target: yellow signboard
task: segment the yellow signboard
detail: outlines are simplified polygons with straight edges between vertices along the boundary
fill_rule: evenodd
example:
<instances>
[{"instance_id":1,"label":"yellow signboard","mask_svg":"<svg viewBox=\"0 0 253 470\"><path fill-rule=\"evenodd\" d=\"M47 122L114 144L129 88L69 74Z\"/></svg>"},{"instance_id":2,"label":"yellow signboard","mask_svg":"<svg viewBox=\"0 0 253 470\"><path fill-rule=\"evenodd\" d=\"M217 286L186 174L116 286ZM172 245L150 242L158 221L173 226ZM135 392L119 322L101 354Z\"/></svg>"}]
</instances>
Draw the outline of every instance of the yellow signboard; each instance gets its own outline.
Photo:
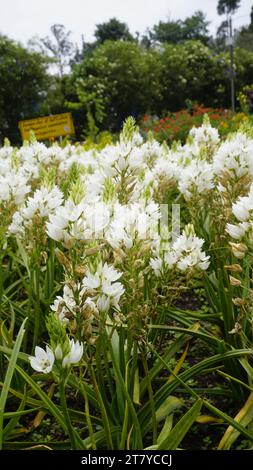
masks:
<instances>
[{"instance_id":1,"label":"yellow signboard","mask_svg":"<svg viewBox=\"0 0 253 470\"><path fill-rule=\"evenodd\" d=\"M72 118L71 113L64 113L60 114L27 120L19 121L19 127L21 134L23 140L29 140L30 134L29 136L30 131L33 131L35 135L37 140L45 140L54 137L64 136L74 134L75 131Z\"/></svg>"}]
</instances>

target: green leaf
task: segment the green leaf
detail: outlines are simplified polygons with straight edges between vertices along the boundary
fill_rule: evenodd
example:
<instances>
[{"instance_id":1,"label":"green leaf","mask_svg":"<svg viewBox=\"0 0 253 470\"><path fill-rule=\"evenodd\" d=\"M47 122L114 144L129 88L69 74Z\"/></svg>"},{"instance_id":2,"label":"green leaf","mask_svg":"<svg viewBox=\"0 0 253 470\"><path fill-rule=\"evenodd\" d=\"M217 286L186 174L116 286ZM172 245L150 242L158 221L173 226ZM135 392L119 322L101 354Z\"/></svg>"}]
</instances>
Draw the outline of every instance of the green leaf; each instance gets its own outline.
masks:
<instances>
[{"instance_id":1,"label":"green leaf","mask_svg":"<svg viewBox=\"0 0 253 470\"><path fill-rule=\"evenodd\" d=\"M175 340L169 347L163 356L164 361L167 363L173 358L178 351L180 351L184 344L188 341L189 341L189 336L186 334L182 335L180 335L180 337ZM157 360L154 365L150 370L149 373L150 381L154 380L154 379L161 371L164 367L163 363L161 361ZM145 394L147 387L147 379L146 377L141 381L140 386L140 397L141 397ZM189 327L189 332L191 335L191 331L195 331L197 326L193 325L190 329Z\"/></svg>"},{"instance_id":2,"label":"green leaf","mask_svg":"<svg viewBox=\"0 0 253 470\"><path fill-rule=\"evenodd\" d=\"M205 400L204 399L203 404L206 408L207 408L213 413L215 414L229 424L234 428L239 431L242 435L249 439L253 442L253 434L245 428L242 426L235 420L225 413L223 412L213 405Z\"/></svg>"},{"instance_id":3,"label":"green leaf","mask_svg":"<svg viewBox=\"0 0 253 470\"><path fill-rule=\"evenodd\" d=\"M23 411L25 407L26 403L26 389L22 400L19 406L18 411L14 412L11 413L10 419L6 426L5 427L3 433L3 437L5 441L7 438L11 433L17 424L19 420L20 416L22 416L22 414L29 412L29 413L32 411L28 410L24 411ZM4 419L6 419L6 413L4 413Z\"/></svg>"},{"instance_id":4,"label":"green leaf","mask_svg":"<svg viewBox=\"0 0 253 470\"><path fill-rule=\"evenodd\" d=\"M4 436L3 431L3 426L4 412L9 390L17 361L19 352L23 339L25 332L24 327L27 319L25 319L22 324L18 333L12 352L7 370L0 398L0 449L2 449Z\"/></svg>"},{"instance_id":5,"label":"green leaf","mask_svg":"<svg viewBox=\"0 0 253 470\"><path fill-rule=\"evenodd\" d=\"M173 424L173 413L168 416L167 416L163 427L159 435L157 440L157 444L159 445L165 440L167 435L171 432Z\"/></svg>"},{"instance_id":6,"label":"green leaf","mask_svg":"<svg viewBox=\"0 0 253 470\"><path fill-rule=\"evenodd\" d=\"M181 385L178 379L186 383L190 379L203 373L211 367L216 366L220 363L223 364L226 359L230 359L235 358L246 356L252 356L253 350L244 348L246 349L235 350L229 351L225 353L215 355L204 359L190 368L179 374L178 378L175 378L170 384L168 382L158 389L154 396L156 407L161 405L168 395L171 395ZM150 414L149 405L145 404L142 408L138 414L139 419L142 426L150 419ZM161 369L165 366L160 363Z\"/></svg>"},{"instance_id":7,"label":"green leaf","mask_svg":"<svg viewBox=\"0 0 253 470\"><path fill-rule=\"evenodd\" d=\"M253 393L251 393L248 398L246 402L234 419L236 422L240 423L241 426L246 427L252 422L253 418ZM223 436L219 444L218 449L219 450L226 450L230 449L232 445L240 434L240 432L230 425Z\"/></svg>"},{"instance_id":8,"label":"green leaf","mask_svg":"<svg viewBox=\"0 0 253 470\"><path fill-rule=\"evenodd\" d=\"M63 430L67 433L68 432L67 427L62 414L60 410L57 407L47 395L37 384L22 368L16 365L16 369L23 378L32 388L37 394L40 398L49 412L54 416L61 426Z\"/></svg>"},{"instance_id":9,"label":"green leaf","mask_svg":"<svg viewBox=\"0 0 253 470\"><path fill-rule=\"evenodd\" d=\"M178 398L173 396L169 396L164 402L158 409L156 412L156 418L158 423L164 419L164 418L172 413L177 409L184 405L182 400Z\"/></svg>"},{"instance_id":10,"label":"green leaf","mask_svg":"<svg viewBox=\"0 0 253 470\"><path fill-rule=\"evenodd\" d=\"M176 450L183 439L197 418L199 414L202 407L202 400L198 399L190 409L184 415L178 422L171 431L168 426L168 433L162 442L157 446L157 450Z\"/></svg>"},{"instance_id":11,"label":"green leaf","mask_svg":"<svg viewBox=\"0 0 253 470\"><path fill-rule=\"evenodd\" d=\"M133 398L133 400L134 404L139 405L141 405L140 400L140 390L139 373L139 369L137 365L134 376Z\"/></svg>"}]
</instances>

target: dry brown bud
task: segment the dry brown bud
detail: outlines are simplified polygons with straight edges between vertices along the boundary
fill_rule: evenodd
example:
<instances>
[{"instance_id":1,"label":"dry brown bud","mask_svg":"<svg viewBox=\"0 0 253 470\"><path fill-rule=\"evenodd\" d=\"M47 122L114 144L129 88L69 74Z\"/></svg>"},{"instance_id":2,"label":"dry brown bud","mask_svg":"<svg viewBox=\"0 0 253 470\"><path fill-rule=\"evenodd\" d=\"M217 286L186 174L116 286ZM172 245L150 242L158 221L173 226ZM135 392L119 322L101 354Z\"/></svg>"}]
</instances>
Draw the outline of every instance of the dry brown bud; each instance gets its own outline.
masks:
<instances>
[{"instance_id":1,"label":"dry brown bud","mask_svg":"<svg viewBox=\"0 0 253 470\"><path fill-rule=\"evenodd\" d=\"M231 265L225 265L224 268L229 271L231 272L235 272L240 273L244 270L242 268L239 264L235 264Z\"/></svg>"},{"instance_id":2,"label":"dry brown bud","mask_svg":"<svg viewBox=\"0 0 253 470\"><path fill-rule=\"evenodd\" d=\"M101 244L94 247L90 248L88 248L85 253L88 256L93 255L101 251L105 245L103 244Z\"/></svg>"},{"instance_id":3,"label":"dry brown bud","mask_svg":"<svg viewBox=\"0 0 253 470\"><path fill-rule=\"evenodd\" d=\"M245 300L241 298L237 297L239 298L233 298L232 301L234 304L234 305L239 306L241 306L245 304Z\"/></svg>"},{"instance_id":4,"label":"dry brown bud","mask_svg":"<svg viewBox=\"0 0 253 470\"><path fill-rule=\"evenodd\" d=\"M230 276L229 277L230 283L232 286L236 286L237 287L241 286L241 282L240 280L235 278L236 277Z\"/></svg>"},{"instance_id":5,"label":"dry brown bud","mask_svg":"<svg viewBox=\"0 0 253 470\"><path fill-rule=\"evenodd\" d=\"M75 274L78 276L84 276L86 272L86 267L79 265L75 268Z\"/></svg>"},{"instance_id":6,"label":"dry brown bud","mask_svg":"<svg viewBox=\"0 0 253 470\"><path fill-rule=\"evenodd\" d=\"M71 269L71 263L67 257L65 255L60 249L56 248L55 250L55 254L60 264L68 271L72 270Z\"/></svg>"},{"instance_id":7,"label":"dry brown bud","mask_svg":"<svg viewBox=\"0 0 253 470\"><path fill-rule=\"evenodd\" d=\"M232 251L235 257L240 259L244 258L245 254L247 251L247 246L245 244L241 243L237 243L229 242L230 245L232 249Z\"/></svg>"},{"instance_id":8,"label":"dry brown bud","mask_svg":"<svg viewBox=\"0 0 253 470\"><path fill-rule=\"evenodd\" d=\"M236 334L240 332L242 328L240 324L237 322L236 322L233 329L230 331L229 330L229 334Z\"/></svg>"}]
</instances>

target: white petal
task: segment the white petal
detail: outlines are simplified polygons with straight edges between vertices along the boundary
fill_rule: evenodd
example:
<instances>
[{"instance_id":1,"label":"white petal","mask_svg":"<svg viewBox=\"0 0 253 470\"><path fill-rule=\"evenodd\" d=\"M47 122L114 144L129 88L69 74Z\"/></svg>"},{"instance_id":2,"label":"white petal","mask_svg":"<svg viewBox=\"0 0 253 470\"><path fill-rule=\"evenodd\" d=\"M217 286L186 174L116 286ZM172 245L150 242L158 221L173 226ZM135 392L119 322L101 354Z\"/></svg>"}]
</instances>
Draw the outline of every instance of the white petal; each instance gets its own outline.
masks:
<instances>
[{"instance_id":1,"label":"white petal","mask_svg":"<svg viewBox=\"0 0 253 470\"><path fill-rule=\"evenodd\" d=\"M38 372L44 372L44 371L41 366L39 362L37 361L35 357L29 357L30 364L33 369Z\"/></svg>"},{"instance_id":2,"label":"white petal","mask_svg":"<svg viewBox=\"0 0 253 470\"><path fill-rule=\"evenodd\" d=\"M47 359L47 355L46 351L41 348L42 347L36 346L35 349L35 355L37 359Z\"/></svg>"},{"instance_id":3,"label":"white petal","mask_svg":"<svg viewBox=\"0 0 253 470\"><path fill-rule=\"evenodd\" d=\"M47 345L46 348L47 356L51 364L52 363L53 365L55 358L55 357L53 352Z\"/></svg>"}]
</instances>

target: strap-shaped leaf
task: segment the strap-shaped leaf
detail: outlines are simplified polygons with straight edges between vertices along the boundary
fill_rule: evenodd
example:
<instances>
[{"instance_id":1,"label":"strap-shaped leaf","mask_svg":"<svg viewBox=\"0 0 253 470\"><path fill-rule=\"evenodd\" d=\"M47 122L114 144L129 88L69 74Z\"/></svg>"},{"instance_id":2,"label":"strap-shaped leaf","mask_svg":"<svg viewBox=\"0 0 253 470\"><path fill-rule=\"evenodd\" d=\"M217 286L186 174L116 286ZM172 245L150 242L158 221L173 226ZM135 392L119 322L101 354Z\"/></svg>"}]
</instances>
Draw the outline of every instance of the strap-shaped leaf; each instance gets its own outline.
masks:
<instances>
[{"instance_id":1,"label":"strap-shaped leaf","mask_svg":"<svg viewBox=\"0 0 253 470\"><path fill-rule=\"evenodd\" d=\"M25 319L22 324L18 333L11 355L4 382L0 398L0 449L2 449L3 443L3 424L4 412L7 399L12 379L14 373L19 352L23 339L25 331L24 327L27 319Z\"/></svg>"},{"instance_id":2,"label":"strap-shaped leaf","mask_svg":"<svg viewBox=\"0 0 253 470\"><path fill-rule=\"evenodd\" d=\"M198 399L194 404L184 415L177 423L171 431L170 431L168 427L169 432L163 441L157 446L157 450L176 450L183 439L199 415L202 405L202 400Z\"/></svg>"}]
</instances>

